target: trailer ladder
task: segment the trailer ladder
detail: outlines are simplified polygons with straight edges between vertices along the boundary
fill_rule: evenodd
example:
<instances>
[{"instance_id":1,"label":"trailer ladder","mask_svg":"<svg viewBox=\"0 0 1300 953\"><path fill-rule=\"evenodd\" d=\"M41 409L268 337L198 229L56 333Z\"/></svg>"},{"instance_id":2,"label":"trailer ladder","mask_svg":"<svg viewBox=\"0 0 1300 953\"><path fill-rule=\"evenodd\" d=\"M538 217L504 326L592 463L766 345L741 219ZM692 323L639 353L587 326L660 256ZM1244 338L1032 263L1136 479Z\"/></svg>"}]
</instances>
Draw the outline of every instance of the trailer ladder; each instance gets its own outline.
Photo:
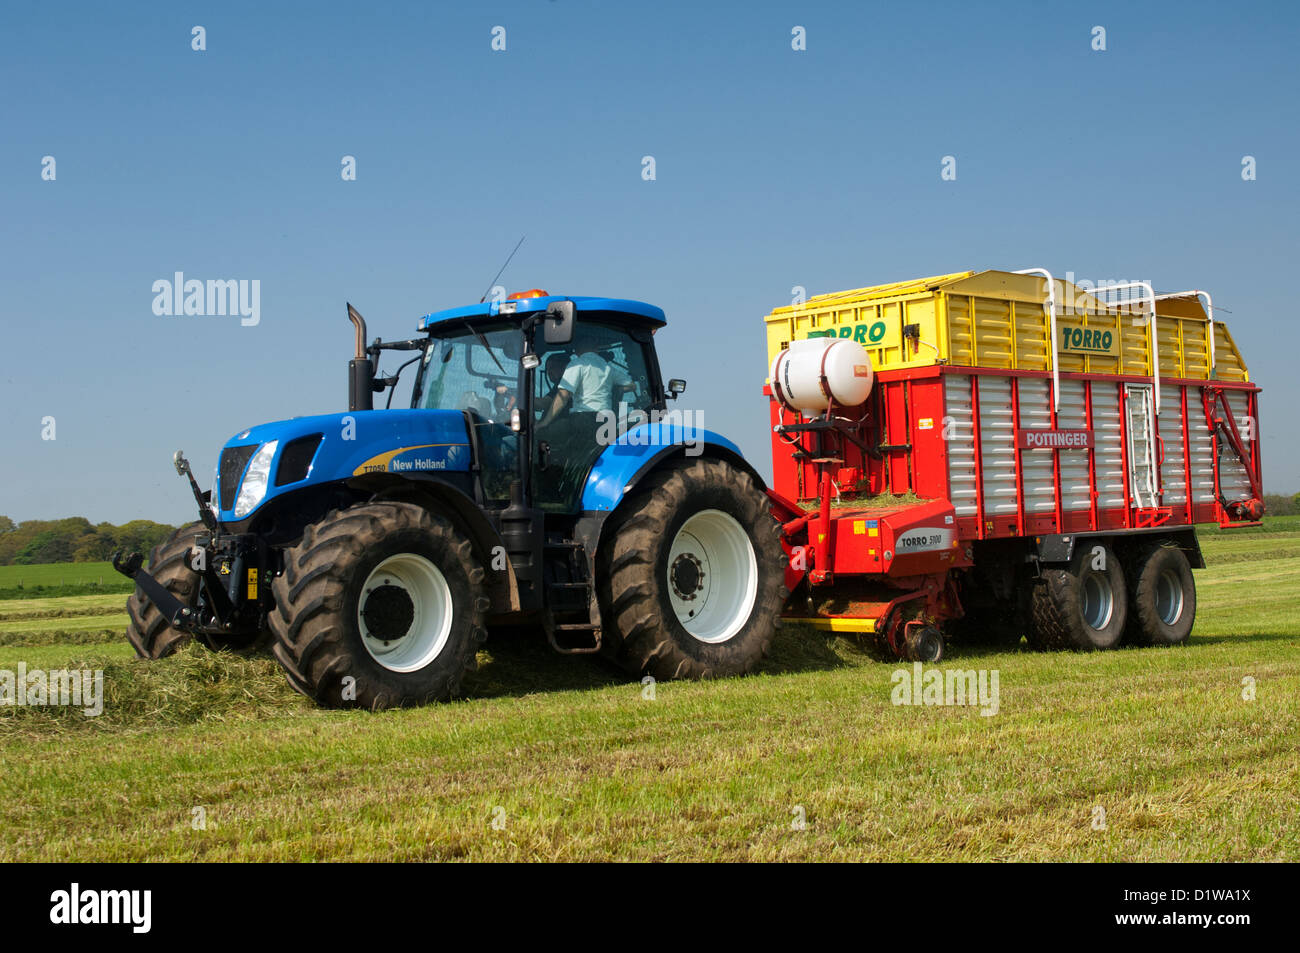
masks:
<instances>
[{"instance_id":1,"label":"trailer ladder","mask_svg":"<svg viewBox=\"0 0 1300 953\"><path fill-rule=\"evenodd\" d=\"M1126 431L1128 438L1128 455L1133 502L1140 511L1160 508L1161 502L1157 440L1154 429L1153 387L1149 384L1125 384Z\"/></svg>"}]
</instances>

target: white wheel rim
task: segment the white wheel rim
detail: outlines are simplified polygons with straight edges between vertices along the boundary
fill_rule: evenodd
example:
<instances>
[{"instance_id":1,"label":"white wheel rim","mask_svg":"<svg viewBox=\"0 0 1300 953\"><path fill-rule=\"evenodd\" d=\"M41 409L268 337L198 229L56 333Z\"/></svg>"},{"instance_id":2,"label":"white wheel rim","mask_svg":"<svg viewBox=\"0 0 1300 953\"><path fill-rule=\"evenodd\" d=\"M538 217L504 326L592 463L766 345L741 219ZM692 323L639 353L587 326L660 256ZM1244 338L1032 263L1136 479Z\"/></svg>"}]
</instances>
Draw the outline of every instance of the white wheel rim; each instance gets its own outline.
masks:
<instances>
[{"instance_id":1,"label":"white wheel rim","mask_svg":"<svg viewBox=\"0 0 1300 953\"><path fill-rule=\"evenodd\" d=\"M702 642L713 644L725 642L735 636L749 620L758 589L758 573L756 556L748 535L737 520L723 511L710 509L693 514L680 528L670 548L666 570L668 592L677 619L691 636Z\"/></svg>"},{"instance_id":2,"label":"white wheel rim","mask_svg":"<svg viewBox=\"0 0 1300 953\"><path fill-rule=\"evenodd\" d=\"M367 577L358 601L357 620L363 644L372 658L385 668L395 672L411 672L421 669L437 658L447 644L453 619L453 606L450 588L440 570L428 559L417 554L403 553L384 559ZM401 625L409 614L409 624Z\"/></svg>"}]
</instances>

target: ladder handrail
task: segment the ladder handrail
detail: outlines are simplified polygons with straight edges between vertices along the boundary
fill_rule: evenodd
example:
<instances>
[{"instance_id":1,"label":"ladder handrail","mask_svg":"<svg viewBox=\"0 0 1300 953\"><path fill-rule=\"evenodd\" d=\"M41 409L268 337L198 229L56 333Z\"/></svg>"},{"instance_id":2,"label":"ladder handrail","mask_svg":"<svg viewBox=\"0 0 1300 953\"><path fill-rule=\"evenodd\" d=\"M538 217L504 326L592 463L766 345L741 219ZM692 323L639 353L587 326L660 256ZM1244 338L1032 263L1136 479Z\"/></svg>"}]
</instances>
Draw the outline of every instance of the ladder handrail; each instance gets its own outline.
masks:
<instances>
[{"instance_id":1,"label":"ladder handrail","mask_svg":"<svg viewBox=\"0 0 1300 953\"><path fill-rule=\"evenodd\" d=\"M1157 455L1157 442L1159 438L1155 431L1152 412L1153 408L1147 403L1150 399L1146 384L1125 384L1125 398L1126 432L1128 440L1130 479L1140 509L1143 505L1141 497L1145 494L1150 500L1149 506L1159 506L1162 501L1159 472L1160 461ZM1146 470L1146 488L1139 491L1136 478L1139 462L1136 455L1136 430L1133 417L1134 395L1142 407L1143 416L1145 423L1143 465Z\"/></svg>"},{"instance_id":2,"label":"ladder handrail","mask_svg":"<svg viewBox=\"0 0 1300 953\"><path fill-rule=\"evenodd\" d=\"M1099 297L1099 292L1140 289L1146 294L1136 300L1147 300L1150 310L1148 321L1148 336L1151 350L1154 405L1155 417L1160 415L1159 355L1156 322L1156 296L1150 283L1143 281L1130 281L1092 289L1091 294L1095 297ZM1129 299L1125 302L1111 302L1115 306L1128 303L1135 299Z\"/></svg>"},{"instance_id":3,"label":"ladder handrail","mask_svg":"<svg viewBox=\"0 0 1300 953\"><path fill-rule=\"evenodd\" d=\"M1161 300L1194 296L1204 300L1205 309L1207 313L1209 357L1211 377L1213 377L1216 364L1214 323L1213 314L1213 305L1210 293L1199 289L1192 289L1187 291L1175 293L1168 293L1157 296L1157 300Z\"/></svg>"},{"instance_id":4,"label":"ladder handrail","mask_svg":"<svg viewBox=\"0 0 1300 953\"><path fill-rule=\"evenodd\" d=\"M1046 302L1049 312L1049 331L1051 343L1049 352L1051 361L1053 404L1054 411L1059 411L1060 390L1057 346L1057 320L1055 286L1055 280L1050 272L1043 268L1029 268L1013 272L1022 275L1038 274L1043 276L1047 283L1047 293Z\"/></svg>"}]
</instances>

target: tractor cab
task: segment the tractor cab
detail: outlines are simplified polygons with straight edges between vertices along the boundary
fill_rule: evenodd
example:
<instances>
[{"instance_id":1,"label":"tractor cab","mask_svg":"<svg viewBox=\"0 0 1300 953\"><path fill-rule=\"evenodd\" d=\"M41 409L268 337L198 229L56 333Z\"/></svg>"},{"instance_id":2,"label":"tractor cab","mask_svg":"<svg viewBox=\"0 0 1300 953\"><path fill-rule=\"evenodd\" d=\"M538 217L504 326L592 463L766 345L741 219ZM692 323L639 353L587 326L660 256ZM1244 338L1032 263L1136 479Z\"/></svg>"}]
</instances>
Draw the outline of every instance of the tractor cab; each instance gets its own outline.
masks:
<instances>
[{"instance_id":1,"label":"tractor cab","mask_svg":"<svg viewBox=\"0 0 1300 953\"><path fill-rule=\"evenodd\" d=\"M429 335L412 393L412 409L463 411L472 428L471 443L477 450L484 498L487 505L507 506L513 482L520 482L525 501L548 513L577 513L587 476L603 450L664 405L666 399L652 342L653 332L665 324L662 310L644 303L622 299L551 296L537 288L505 300L430 314L419 325Z\"/></svg>"}]
</instances>

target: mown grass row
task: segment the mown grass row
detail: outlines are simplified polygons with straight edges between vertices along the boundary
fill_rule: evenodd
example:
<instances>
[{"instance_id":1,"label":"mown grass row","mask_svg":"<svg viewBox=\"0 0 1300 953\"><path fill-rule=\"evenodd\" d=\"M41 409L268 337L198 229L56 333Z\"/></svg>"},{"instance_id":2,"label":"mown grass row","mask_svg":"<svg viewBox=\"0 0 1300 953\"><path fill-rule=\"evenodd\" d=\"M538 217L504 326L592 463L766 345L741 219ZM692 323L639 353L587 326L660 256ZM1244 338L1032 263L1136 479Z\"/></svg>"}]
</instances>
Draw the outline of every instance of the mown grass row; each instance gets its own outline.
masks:
<instances>
[{"instance_id":1,"label":"mown grass row","mask_svg":"<svg viewBox=\"0 0 1300 953\"><path fill-rule=\"evenodd\" d=\"M73 645L100 644L122 640L129 620L125 610L126 597L121 594L97 594L86 596L40 598L0 601L0 646L31 646L60 644Z\"/></svg>"}]
</instances>

